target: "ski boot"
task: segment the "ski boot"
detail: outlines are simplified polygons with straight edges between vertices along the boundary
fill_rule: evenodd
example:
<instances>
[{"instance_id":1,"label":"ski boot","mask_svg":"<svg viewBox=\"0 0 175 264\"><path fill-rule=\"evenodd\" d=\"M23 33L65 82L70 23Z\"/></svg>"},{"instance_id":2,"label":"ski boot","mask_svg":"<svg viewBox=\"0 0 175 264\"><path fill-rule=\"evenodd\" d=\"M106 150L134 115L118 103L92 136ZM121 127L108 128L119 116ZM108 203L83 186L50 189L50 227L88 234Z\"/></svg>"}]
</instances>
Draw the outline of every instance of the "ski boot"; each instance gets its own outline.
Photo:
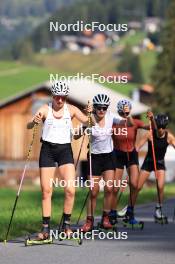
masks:
<instances>
[{"instance_id":1,"label":"ski boot","mask_svg":"<svg viewBox=\"0 0 175 264\"><path fill-rule=\"evenodd\" d=\"M80 231L84 233L89 232L91 232L93 230L94 224L94 217L92 216L87 216L86 222L80 229Z\"/></svg>"},{"instance_id":2,"label":"ski boot","mask_svg":"<svg viewBox=\"0 0 175 264\"><path fill-rule=\"evenodd\" d=\"M164 215L162 213L162 207L160 206L156 206L155 211L154 217L155 223L158 223L163 225L164 224L168 224L168 218Z\"/></svg>"},{"instance_id":3,"label":"ski boot","mask_svg":"<svg viewBox=\"0 0 175 264\"><path fill-rule=\"evenodd\" d=\"M35 237L33 237L29 236L25 241L25 246L40 245L49 244L53 243L53 239L50 236L50 227L48 226L43 226L41 232Z\"/></svg>"},{"instance_id":4,"label":"ski boot","mask_svg":"<svg viewBox=\"0 0 175 264\"><path fill-rule=\"evenodd\" d=\"M110 217L108 213L104 212L102 218L101 222L97 224L97 227L99 231L108 231L112 230L113 231L117 231L117 230L116 226L111 224L110 219Z\"/></svg>"},{"instance_id":5,"label":"ski boot","mask_svg":"<svg viewBox=\"0 0 175 264\"><path fill-rule=\"evenodd\" d=\"M124 208L117 212L117 217L120 218L125 218L125 217L127 210L128 206L125 206Z\"/></svg>"},{"instance_id":6,"label":"ski boot","mask_svg":"<svg viewBox=\"0 0 175 264\"><path fill-rule=\"evenodd\" d=\"M78 235L78 237L74 237L74 232L77 231L78 233L78 230L72 230L70 226L70 222L69 221L65 221L63 224L61 229L59 233L59 241L68 240L76 241L80 246L82 243L81 234Z\"/></svg>"},{"instance_id":7,"label":"ski boot","mask_svg":"<svg viewBox=\"0 0 175 264\"><path fill-rule=\"evenodd\" d=\"M117 211L115 210L111 210L109 214L110 223L113 225L116 225L118 223L117 218L118 214L117 216Z\"/></svg>"},{"instance_id":8,"label":"ski boot","mask_svg":"<svg viewBox=\"0 0 175 264\"><path fill-rule=\"evenodd\" d=\"M125 218L123 220L123 226L128 228L137 229L143 230L144 226L144 222L142 221L137 221L134 216L134 208L130 206L127 207L127 213L126 211Z\"/></svg>"}]
</instances>

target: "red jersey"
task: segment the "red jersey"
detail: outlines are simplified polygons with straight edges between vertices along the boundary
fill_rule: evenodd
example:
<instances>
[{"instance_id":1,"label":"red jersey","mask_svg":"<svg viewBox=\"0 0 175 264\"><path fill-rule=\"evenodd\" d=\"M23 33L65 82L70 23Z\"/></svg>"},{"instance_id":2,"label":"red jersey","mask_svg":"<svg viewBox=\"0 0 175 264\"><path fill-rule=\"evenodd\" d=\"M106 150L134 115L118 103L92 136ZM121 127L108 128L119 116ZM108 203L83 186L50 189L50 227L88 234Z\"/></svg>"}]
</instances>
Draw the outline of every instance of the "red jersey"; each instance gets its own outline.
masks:
<instances>
[{"instance_id":1,"label":"red jersey","mask_svg":"<svg viewBox=\"0 0 175 264\"><path fill-rule=\"evenodd\" d=\"M128 151L131 152L135 147L136 138L137 134L137 129L142 128L145 126L144 122L138 119L133 119L134 123L134 125L132 126L127 126L127 129L124 123L122 126L121 124L117 124L113 126L113 133L114 149L115 149L126 152Z\"/></svg>"}]
</instances>

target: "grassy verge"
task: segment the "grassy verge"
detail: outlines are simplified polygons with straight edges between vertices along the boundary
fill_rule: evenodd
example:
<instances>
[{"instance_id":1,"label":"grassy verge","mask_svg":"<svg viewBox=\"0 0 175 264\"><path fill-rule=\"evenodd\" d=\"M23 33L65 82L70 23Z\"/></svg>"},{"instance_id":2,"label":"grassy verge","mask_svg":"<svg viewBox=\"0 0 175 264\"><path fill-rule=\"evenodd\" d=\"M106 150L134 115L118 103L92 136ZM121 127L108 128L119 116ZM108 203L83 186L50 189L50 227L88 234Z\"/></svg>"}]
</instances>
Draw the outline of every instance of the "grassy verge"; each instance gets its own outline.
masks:
<instances>
[{"instance_id":1,"label":"grassy verge","mask_svg":"<svg viewBox=\"0 0 175 264\"><path fill-rule=\"evenodd\" d=\"M23 235L26 235L40 230L41 224L41 194L39 189L32 190L23 190L20 197L16 210L12 227L10 234L10 238L12 238ZM11 212L16 194L16 190L6 189L0 189L0 199L1 203L0 218L1 225L0 226L0 239L4 239L8 225ZM52 210L52 225L55 226L57 225L61 216L64 196L63 190L59 189L60 190L55 190L53 197ZM76 222L83 203L87 193L87 190L82 189L78 189L76 195L76 199L73 213L72 218L72 222ZM138 199L138 204L141 204L150 202L155 201L156 197L156 191L155 186L150 188L144 188L141 193ZM173 197L175 192L175 184L168 184L165 188L165 198ZM100 215L102 210L103 200L103 193L99 194L97 205L96 215ZM121 208L127 204L128 192L126 191L123 195L120 204L119 208ZM85 218L85 211L82 217L82 219Z\"/></svg>"}]
</instances>

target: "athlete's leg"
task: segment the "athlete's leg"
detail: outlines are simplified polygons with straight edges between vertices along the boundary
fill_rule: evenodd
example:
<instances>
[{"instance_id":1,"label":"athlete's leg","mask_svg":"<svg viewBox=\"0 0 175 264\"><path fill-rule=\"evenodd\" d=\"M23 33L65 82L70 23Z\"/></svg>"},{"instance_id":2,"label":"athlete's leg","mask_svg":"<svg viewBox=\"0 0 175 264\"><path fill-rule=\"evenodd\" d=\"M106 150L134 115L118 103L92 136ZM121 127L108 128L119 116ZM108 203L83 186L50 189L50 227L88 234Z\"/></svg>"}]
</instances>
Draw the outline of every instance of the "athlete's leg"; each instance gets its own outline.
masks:
<instances>
[{"instance_id":1,"label":"athlete's leg","mask_svg":"<svg viewBox=\"0 0 175 264\"><path fill-rule=\"evenodd\" d=\"M101 176L92 176L93 180L93 186L88 199L87 210L87 216L93 216L95 211L97 198L99 191L99 183L101 179Z\"/></svg>"},{"instance_id":2,"label":"athlete's leg","mask_svg":"<svg viewBox=\"0 0 175 264\"><path fill-rule=\"evenodd\" d=\"M75 192L75 169L74 164L68 163L70 164L65 164L60 166L58 169L59 174L61 178L61 180L64 180L65 187L64 188L65 197L64 204L64 213L67 214L71 214L73 209L74 204Z\"/></svg>"},{"instance_id":3,"label":"athlete's leg","mask_svg":"<svg viewBox=\"0 0 175 264\"><path fill-rule=\"evenodd\" d=\"M104 204L103 208L105 212L110 212L112 203L113 194L113 190L114 174L114 170L110 170L103 172L103 178L105 183L104 192Z\"/></svg>"},{"instance_id":4,"label":"athlete's leg","mask_svg":"<svg viewBox=\"0 0 175 264\"><path fill-rule=\"evenodd\" d=\"M93 229L94 221L94 214L96 206L96 202L99 191L99 184L101 177L99 176L92 176L93 180L93 183L92 190L90 190L90 194L88 198L87 209L87 218L85 224L81 227L81 231L84 232L88 232L92 230ZM89 180L89 177L88 178Z\"/></svg>"},{"instance_id":5,"label":"athlete's leg","mask_svg":"<svg viewBox=\"0 0 175 264\"><path fill-rule=\"evenodd\" d=\"M134 202L135 205L138 195L138 194L141 190L142 189L144 184L148 178L150 174L150 172L145 170L141 170L139 176L138 184L136 192L134 198L135 199Z\"/></svg>"},{"instance_id":6,"label":"athlete's leg","mask_svg":"<svg viewBox=\"0 0 175 264\"><path fill-rule=\"evenodd\" d=\"M111 211L112 200L113 194L114 176L114 170L108 170L104 172L103 173L103 178L105 183L104 190L104 201L103 210L102 219L101 223L104 228L106 229L110 229L114 226L111 225L116 223L112 221L112 215L110 214L114 211ZM116 222L116 214L115 216L115 220Z\"/></svg>"},{"instance_id":7,"label":"athlete's leg","mask_svg":"<svg viewBox=\"0 0 175 264\"><path fill-rule=\"evenodd\" d=\"M160 204L164 203L163 202L164 191L165 177L165 170L157 170L158 184L159 191L160 197Z\"/></svg>"},{"instance_id":8,"label":"athlete's leg","mask_svg":"<svg viewBox=\"0 0 175 264\"><path fill-rule=\"evenodd\" d=\"M130 187L131 193L131 197L129 197L129 203L128 203L129 205L134 207L136 198L135 199L136 195L137 189L139 177L139 169L138 165L134 165L136 164L132 165L128 168L128 173L129 177L130 177L128 182L132 185Z\"/></svg>"},{"instance_id":9,"label":"athlete's leg","mask_svg":"<svg viewBox=\"0 0 175 264\"><path fill-rule=\"evenodd\" d=\"M139 179L138 178L139 174L138 172L138 168L137 166L137 171L135 167L137 165L132 165L134 166L131 166L130 175L130 182L131 180L130 187L130 191L131 191L129 199L129 206L127 207L127 211L125 217L126 217L124 221L129 222L129 224L135 225L139 223L135 218L134 211L134 205L135 205L138 193L138 185L139 185L141 189L143 185L149 175L149 173L144 171L141 171ZM139 183L139 180L141 177L142 179ZM134 172L136 173L134 176ZM132 177L133 175L133 179Z\"/></svg>"},{"instance_id":10,"label":"athlete's leg","mask_svg":"<svg viewBox=\"0 0 175 264\"><path fill-rule=\"evenodd\" d=\"M120 189L120 185L122 178L124 170L125 169L121 169L117 168L115 171L114 178L114 186L112 194L112 199L111 208L112 210L116 210L118 203L117 199L118 193Z\"/></svg>"},{"instance_id":11,"label":"athlete's leg","mask_svg":"<svg viewBox=\"0 0 175 264\"><path fill-rule=\"evenodd\" d=\"M51 212L51 205L52 189L53 191L52 184L53 179L54 181L54 176L56 168L54 167L41 167L40 170L40 182L42 194L42 212L43 220L42 218L43 224L42 229L40 233L38 233L37 239L41 240L46 239L49 237L50 222Z\"/></svg>"},{"instance_id":12,"label":"athlete's leg","mask_svg":"<svg viewBox=\"0 0 175 264\"><path fill-rule=\"evenodd\" d=\"M56 168L52 167L42 167L44 168L40 168L40 182L42 193L42 211L43 217L50 217L51 215L51 205L52 189L53 191L52 184L53 179L54 181L54 176Z\"/></svg>"}]
</instances>

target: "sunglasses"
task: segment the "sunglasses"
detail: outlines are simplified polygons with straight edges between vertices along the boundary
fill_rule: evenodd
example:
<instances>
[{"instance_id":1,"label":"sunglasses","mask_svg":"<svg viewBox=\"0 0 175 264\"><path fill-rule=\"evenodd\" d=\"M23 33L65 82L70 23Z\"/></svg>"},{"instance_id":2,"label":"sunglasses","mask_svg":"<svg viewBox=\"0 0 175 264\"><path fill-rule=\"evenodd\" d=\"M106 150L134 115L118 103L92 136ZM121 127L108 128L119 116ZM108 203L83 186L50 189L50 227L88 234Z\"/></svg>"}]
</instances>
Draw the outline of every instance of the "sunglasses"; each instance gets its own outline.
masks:
<instances>
[{"instance_id":1,"label":"sunglasses","mask_svg":"<svg viewBox=\"0 0 175 264\"><path fill-rule=\"evenodd\" d=\"M54 99L58 100L62 99L60 100L64 101L66 100L66 96L54 96Z\"/></svg>"},{"instance_id":2,"label":"sunglasses","mask_svg":"<svg viewBox=\"0 0 175 264\"><path fill-rule=\"evenodd\" d=\"M106 106L96 106L95 109L99 110L100 112L100 110L107 111L108 107Z\"/></svg>"},{"instance_id":3,"label":"sunglasses","mask_svg":"<svg viewBox=\"0 0 175 264\"><path fill-rule=\"evenodd\" d=\"M158 129L166 129L166 126L160 125L162 126L157 126Z\"/></svg>"}]
</instances>

